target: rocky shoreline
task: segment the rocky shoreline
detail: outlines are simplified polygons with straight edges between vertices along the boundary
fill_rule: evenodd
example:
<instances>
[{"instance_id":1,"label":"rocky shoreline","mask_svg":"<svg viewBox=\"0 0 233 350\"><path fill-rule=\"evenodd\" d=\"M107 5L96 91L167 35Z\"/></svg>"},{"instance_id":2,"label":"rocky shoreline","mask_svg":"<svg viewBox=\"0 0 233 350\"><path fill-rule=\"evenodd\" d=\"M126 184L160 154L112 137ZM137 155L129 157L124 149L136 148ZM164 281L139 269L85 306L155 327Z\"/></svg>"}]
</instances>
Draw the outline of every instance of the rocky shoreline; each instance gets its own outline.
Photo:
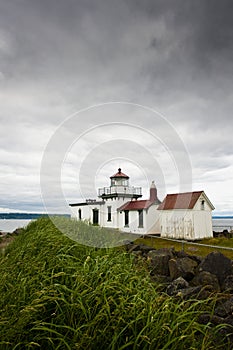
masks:
<instances>
[{"instance_id":1,"label":"rocky shoreline","mask_svg":"<svg viewBox=\"0 0 233 350\"><path fill-rule=\"evenodd\" d=\"M226 324L221 328L221 332L229 336L231 342L233 342L233 261L225 256L221 253L216 251L212 252L205 257L201 257L187 254L183 251L176 251L172 248L155 249L142 244L138 245L131 242L126 245L126 250L136 256L141 258L147 263L152 280L161 285L161 290L165 292L169 295L178 299L189 299L206 300L211 297L216 296L216 302L214 310L212 314L204 313L199 317L199 322L203 324L209 323L215 326Z\"/></svg>"}]
</instances>

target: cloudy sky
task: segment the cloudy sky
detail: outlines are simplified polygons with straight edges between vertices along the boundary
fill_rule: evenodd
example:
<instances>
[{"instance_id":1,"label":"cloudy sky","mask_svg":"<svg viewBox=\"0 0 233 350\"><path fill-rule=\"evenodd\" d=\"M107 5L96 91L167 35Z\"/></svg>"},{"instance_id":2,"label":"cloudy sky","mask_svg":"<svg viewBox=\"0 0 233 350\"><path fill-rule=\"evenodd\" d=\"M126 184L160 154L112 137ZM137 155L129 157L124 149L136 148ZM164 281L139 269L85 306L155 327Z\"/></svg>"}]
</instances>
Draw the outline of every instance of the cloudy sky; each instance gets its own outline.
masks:
<instances>
[{"instance_id":1,"label":"cloudy sky","mask_svg":"<svg viewBox=\"0 0 233 350\"><path fill-rule=\"evenodd\" d=\"M68 203L96 196L95 188L109 185L109 178L119 167L130 176L132 185L142 186L146 198L151 180L156 182L161 200L168 193L189 190L204 190L216 208L215 214L233 214L233 115L233 2L229 0L97 0L0 0L0 149L1 159L0 188L0 210L68 212Z\"/></svg>"}]
</instances>

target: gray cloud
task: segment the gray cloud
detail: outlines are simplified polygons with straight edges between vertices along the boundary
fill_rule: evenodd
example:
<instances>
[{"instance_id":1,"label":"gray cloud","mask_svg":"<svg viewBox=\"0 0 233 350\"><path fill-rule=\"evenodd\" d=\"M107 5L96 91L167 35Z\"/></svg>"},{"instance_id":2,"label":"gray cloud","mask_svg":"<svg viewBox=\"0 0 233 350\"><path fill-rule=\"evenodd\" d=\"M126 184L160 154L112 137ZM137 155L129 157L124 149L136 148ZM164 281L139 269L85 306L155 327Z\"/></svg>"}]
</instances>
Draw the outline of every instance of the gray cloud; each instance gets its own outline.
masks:
<instances>
[{"instance_id":1,"label":"gray cloud","mask_svg":"<svg viewBox=\"0 0 233 350\"><path fill-rule=\"evenodd\" d=\"M40 209L39 180L40 162L46 145L58 126L70 115L80 109L98 103L123 100L145 105L154 108L164 115L177 131L187 147L193 166L194 177L192 186L209 187L209 182L220 181L222 190L229 192L224 199L229 212L232 194L229 190L229 185L233 185L230 174L232 170L232 130L233 84L232 79L233 63L233 31L232 16L233 4L231 0L197 0L193 1L151 0L102 1L80 0L29 0L10 1L4 0L0 4L0 119L1 123L0 138L2 174L5 180L1 182L0 193L3 206L28 209L34 206ZM88 124L85 116L80 119L80 130L83 125L92 126L102 118L97 113L95 123L91 118ZM224 204L215 197L214 189L210 187L210 197L214 195L217 211L225 211ZM127 114L126 119L132 123L141 122L140 114ZM145 128L158 132L159 126L155 122L148 125L145 117ZM172 177L167 175L168 191L175 188ZM218 169L226 169L226 181L224 186L223 173L213 172ZM8 192L12 189L14 193L14 199L6 199ZM117 150L113 147L108 153L117 157ZM125 145L123 142L118 153L123 154ZM147 140L141 140L142 147ZM30 190L23 190L30 184ZM72 134L75 130L66 130ZM143 155L138 159L143 162Z\"/></svg>"}]
</instances>

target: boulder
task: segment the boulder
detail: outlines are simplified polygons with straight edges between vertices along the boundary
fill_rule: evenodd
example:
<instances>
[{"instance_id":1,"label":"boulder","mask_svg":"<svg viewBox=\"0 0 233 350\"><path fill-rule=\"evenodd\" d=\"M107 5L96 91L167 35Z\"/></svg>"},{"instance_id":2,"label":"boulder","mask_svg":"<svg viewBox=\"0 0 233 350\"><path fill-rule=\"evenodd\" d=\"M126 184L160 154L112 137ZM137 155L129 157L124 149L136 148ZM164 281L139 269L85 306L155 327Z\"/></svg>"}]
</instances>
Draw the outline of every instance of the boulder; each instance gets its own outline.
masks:
<instances>
[{"instance_id":1,"label":"boulder","mask_svg":"<svg viewBox=\"0 0 233 350\"><path fill-rule=\"evenodd\" d=\"M218 280L216 276L216 275L209 273L211 272L206 271L202 271L195 275L196 276L192 279L191 284L194 286L212 286L213 290L216 291L220 291L220 288Z\"/></svg>"},{"instance_id":2,"label":"boulder","mask_svg":"<svg viewBox=\"0 0 233 350\"><path fill-rule=\"evenodd\" d=\"M231 316L232 316L233 312L233 297L231 297L231 298L223 303L222 303L216 307L214 313L218 316L226 318L226 317Z\"/></svg>"},{"instance_id":3,"label":"boulder","mask_svg":"<svg viewBox=\"0 0 233 350\"><path fill-rule=\"evenodd\" d=\"M189 287L182 289L179 290L177 294L177 296L179 296L183 298L184 299L196 298L199 297L200 291L201 293L202 287L200 286L196 286L198 287Z\"/></svg>"},{"instance_id":4,"label":"boulder","mask_svg":"<svg viewBox=\"0 0 233 350\"><path fill-rule=\"evenodd\" d=\"M136 244L128 244L126 247L128 252L131 253L131 252L140 250L140 245Z\"/></svg>"},{"instance_id":5,"label":"boulder","mask_svg":"<svg viewBox=\"0 0 233 350\"><path fill-rule=\"evenodd\" d=\"M228 275L224 281L222 287L223 290L228 292L233 293L233 275Z\"/></svg>"},{"instance_id":6,"label":"boulder","mask_svg":"<svg viewBox=\"0 0 233 350\"><path fill-rule=\"evenodd\" d=\"M170 276L169 270L168 263L172 256L173 256L171 250L167 249L161 249L157 250L153 250L151 251L147 254L147 257L151 264L152 268L152 275L157 275Z\"/></svg>"},{"instance_id":7,"label":"boulder","mask_svg":"<svg viewBox=\"0 0 233 350\"><path fill-rule=\"evenodd\" d=\"M171 259L169 261L169 269L170 275L172 279L175 279L179 277L182 277L188 281L189 281L194 277L195 273L195 269L198 265L198 263L192 259L188 257L183 257L185 258Z\"/></svg>"},{"instance_id":8,"label":"boulder","mask_svg":"<svg viewBox=\"0 0 233 350\"><path fill-rule=\"evenodd\" d=\"M147 257L147 254L151 251L155 251L155 249L146 245L142 244L140 244L140 249L142 252L143 256Z\"/></svg>"},{"instance_id":9,"label":"boulder","mask_svg":"<svg viewBox=\"0 0 233 350\"><path fill-rule=\"evenodd\" d=\"M206 271L217 276L220 286L222 286L224 281L228 275L232 275L233 273L232 264L231 260L219 252L213 252L209 254L206 257L199 266L199 271Z\"/></svg>"},{"instance_id":10,"label":"boulder","mask_svg":"<svg viewBox=\"0 0 233 350\"><path fill-rule=\"evenodd\" d=\"M168 286L166 291L168 295L173 296L171 295L175 295L181 290L189 287L189 283L182 277L179 277L175 280Z\"/></svg>"},{"instance_id":11,"label":"boulder","mask_svg":"<svg viewBox=\"0 0 233 350\"><path fill-rule=\"evenodd\" d=\"M198 318L198 322L202 324L207 324L211 322L211 323L215 325L219 325L224 323L224 318L219 317L219 316L208 314L201 314Z\"/></svg>"}]
</instances>

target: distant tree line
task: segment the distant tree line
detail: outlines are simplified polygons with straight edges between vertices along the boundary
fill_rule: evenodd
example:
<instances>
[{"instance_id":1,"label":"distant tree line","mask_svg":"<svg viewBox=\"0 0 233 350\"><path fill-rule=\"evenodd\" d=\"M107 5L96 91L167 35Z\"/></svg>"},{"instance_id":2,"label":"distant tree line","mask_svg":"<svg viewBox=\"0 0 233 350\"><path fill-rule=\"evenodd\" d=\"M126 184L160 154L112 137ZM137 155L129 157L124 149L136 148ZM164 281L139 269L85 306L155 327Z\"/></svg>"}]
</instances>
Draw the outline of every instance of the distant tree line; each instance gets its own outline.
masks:
<instances>
[{"instance_id":1,"label":"distant tree line","mask_svg":"<svg viewBox=\"0 0 233 350\"><path fill-rule=\"evenodd\" d=\"M29 220L36 219L42 217L47 217L50 215L46 214L42 214L28 213L0 213L0 219L14 219L21 220L19 219ZM56 216L63 216L70 217L70 215L66 214L53 214Z\"/></svg>"}]
</instances>

